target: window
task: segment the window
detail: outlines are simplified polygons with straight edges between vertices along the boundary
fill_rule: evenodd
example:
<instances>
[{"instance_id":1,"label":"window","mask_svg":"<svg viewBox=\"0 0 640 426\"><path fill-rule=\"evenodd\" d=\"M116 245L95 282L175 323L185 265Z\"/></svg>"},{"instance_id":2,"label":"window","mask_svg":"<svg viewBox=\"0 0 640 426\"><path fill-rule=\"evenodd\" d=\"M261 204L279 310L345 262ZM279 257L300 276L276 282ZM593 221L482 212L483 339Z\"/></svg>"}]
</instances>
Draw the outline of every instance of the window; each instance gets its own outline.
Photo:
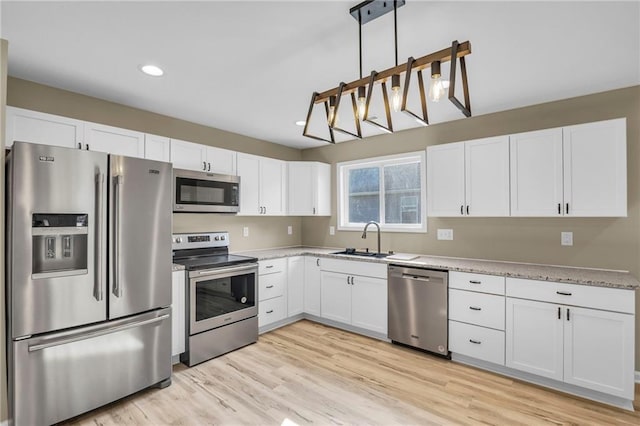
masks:
<instances>
[{"instance_id":1,"label":"window","mask_svg":"<svg viewBox=\"0 0 640 426\"><path fill-rule=\"evenodd\" d=\"M409 232L426 232L425 152L411 153L346 162L337 164L338 180L338 230L361 230L368 221L377 221L385 231Z\"/></svg>"}]
</instances>

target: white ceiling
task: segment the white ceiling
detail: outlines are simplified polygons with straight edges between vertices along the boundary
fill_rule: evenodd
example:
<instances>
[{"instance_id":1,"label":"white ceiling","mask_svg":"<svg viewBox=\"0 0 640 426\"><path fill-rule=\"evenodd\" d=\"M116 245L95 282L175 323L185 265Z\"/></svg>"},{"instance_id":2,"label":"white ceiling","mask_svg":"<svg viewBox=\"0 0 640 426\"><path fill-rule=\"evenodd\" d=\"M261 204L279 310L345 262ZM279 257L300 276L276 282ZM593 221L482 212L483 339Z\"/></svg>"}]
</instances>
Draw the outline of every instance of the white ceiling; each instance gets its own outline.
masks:
<instances>
[{"instance_id":1,"label":"white ceiling","mask_svg":"<svg viewBox=\"0 0 640 426\"><path fill-rule=\"evenodd\" d=\"M1 1L1 35L9 41L9 75L301 149L325 144L302 136L302 129L293 123L305 118L311 95L358 78L358 24L347 12L357 1L305 1L113 2ZM419 57L450 46L453 39L472 42L472 54L467 57L471 103L475 115L640 84L640 3L636 1L618 2L438 2L409 0L398 12L398 38L400 63L410 56ZM363 66L365 75L394 66L393 35L393 14L388 14L363 26ZM448 101L428 106L432 123L463 117ZM151 62L166 70L163 78L146 77L138 69L139 65ZM377 133L366 123L363 128L365 136Z\"/></svg>"}]
</instances>

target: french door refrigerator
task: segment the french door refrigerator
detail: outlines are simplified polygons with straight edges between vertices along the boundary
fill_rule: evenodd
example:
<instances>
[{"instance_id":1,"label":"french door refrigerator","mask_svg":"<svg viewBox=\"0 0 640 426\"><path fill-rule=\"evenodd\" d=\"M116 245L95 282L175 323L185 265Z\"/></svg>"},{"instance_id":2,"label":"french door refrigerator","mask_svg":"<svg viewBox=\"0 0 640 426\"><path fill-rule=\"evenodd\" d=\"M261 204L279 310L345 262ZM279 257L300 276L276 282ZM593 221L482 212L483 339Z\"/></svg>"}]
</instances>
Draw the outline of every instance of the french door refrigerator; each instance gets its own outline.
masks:
<instances>
[{"instance_id":1,"label":"french door refrigerator","mask_svg":"<svg viewBox=\"0 0 640 426\"><path fill-rule=\"evenodd\" d=\"M52 424L83 413L153 385L169 385L171 373L171 164L161 162L58 147L16 142L7 159L7 284L9 395L10 415L16 425Z\"/></svg>"}]
</instances>

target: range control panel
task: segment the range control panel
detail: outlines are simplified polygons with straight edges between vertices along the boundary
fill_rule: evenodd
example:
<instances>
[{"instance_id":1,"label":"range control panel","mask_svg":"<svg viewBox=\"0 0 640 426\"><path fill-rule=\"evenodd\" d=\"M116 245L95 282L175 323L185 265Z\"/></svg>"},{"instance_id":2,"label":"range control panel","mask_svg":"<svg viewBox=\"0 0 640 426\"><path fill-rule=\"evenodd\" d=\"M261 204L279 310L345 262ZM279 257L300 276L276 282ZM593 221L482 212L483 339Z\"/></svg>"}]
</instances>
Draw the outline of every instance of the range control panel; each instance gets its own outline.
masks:
<instances>
[{"instance_id":1,"label":"range control panel","mask_svg":"<svg viewBox=\"0 0 640 426\"><path fill-rule=\"evenodd\" d=\"M228 232L211 232L209 233L199 233L177 234L172 234L172 250L177 250L203 248L228 247L229 243L229 236Z\"/></svg>"}]
</instances>

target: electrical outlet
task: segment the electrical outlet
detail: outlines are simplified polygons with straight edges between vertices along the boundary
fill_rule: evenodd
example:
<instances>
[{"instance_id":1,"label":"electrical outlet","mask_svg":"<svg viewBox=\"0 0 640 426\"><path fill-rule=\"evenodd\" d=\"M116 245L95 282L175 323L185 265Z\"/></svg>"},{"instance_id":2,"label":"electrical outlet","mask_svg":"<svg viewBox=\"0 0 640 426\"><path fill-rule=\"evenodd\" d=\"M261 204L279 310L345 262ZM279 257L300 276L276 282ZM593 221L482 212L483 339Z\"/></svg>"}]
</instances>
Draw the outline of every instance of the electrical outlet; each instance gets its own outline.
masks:
<instances>
[{"instance_id":1,"label":"electrical outlet","mask_svg":"<svg viewBox=\"0 0 640 426\"><path fill-rule=\"evenodd\" d=\"M329 230L330 235L335 235L335 226L331 226L330 225Z\"/></svg>"},{"instance_id":2,"label":"electrical outlet","mask_svg":"<svg viewBox=\"0 0 640 426\"><path fill-rule=\"evenodd\" d=\"M573 232L561 232L561 245L564 246L573 246Z\"/></svg>"},{"instance_id":3,"label":"electrical outlet","mask_svg":"<svg viewBox=\"0 0 640 426\"><path fill-rule=\"evenodd\" d=\"M249 227L243 227L243 235L244 237L248 237L249 235Z\"/></svg>"},{"instance_id":4,"label":"electrical outlet","mask_svg":"<svg viewBox=\"0 0 640 426\"><path fill-rule=\"evenodd\" d=\"M453 240L453 229L437 229L437 239L440 240Z\"/></svg>"},{"instance_id":5,"label":"electrical outlet","mask_svg":"<svg viewBox=\"0 0 640 426\"><path fill-rule=\"evenodd\" d=\"M288 235L292 235L293 233L293 228L290 224L287 228L287 231Z\"/></svg>"}]
</instances>

